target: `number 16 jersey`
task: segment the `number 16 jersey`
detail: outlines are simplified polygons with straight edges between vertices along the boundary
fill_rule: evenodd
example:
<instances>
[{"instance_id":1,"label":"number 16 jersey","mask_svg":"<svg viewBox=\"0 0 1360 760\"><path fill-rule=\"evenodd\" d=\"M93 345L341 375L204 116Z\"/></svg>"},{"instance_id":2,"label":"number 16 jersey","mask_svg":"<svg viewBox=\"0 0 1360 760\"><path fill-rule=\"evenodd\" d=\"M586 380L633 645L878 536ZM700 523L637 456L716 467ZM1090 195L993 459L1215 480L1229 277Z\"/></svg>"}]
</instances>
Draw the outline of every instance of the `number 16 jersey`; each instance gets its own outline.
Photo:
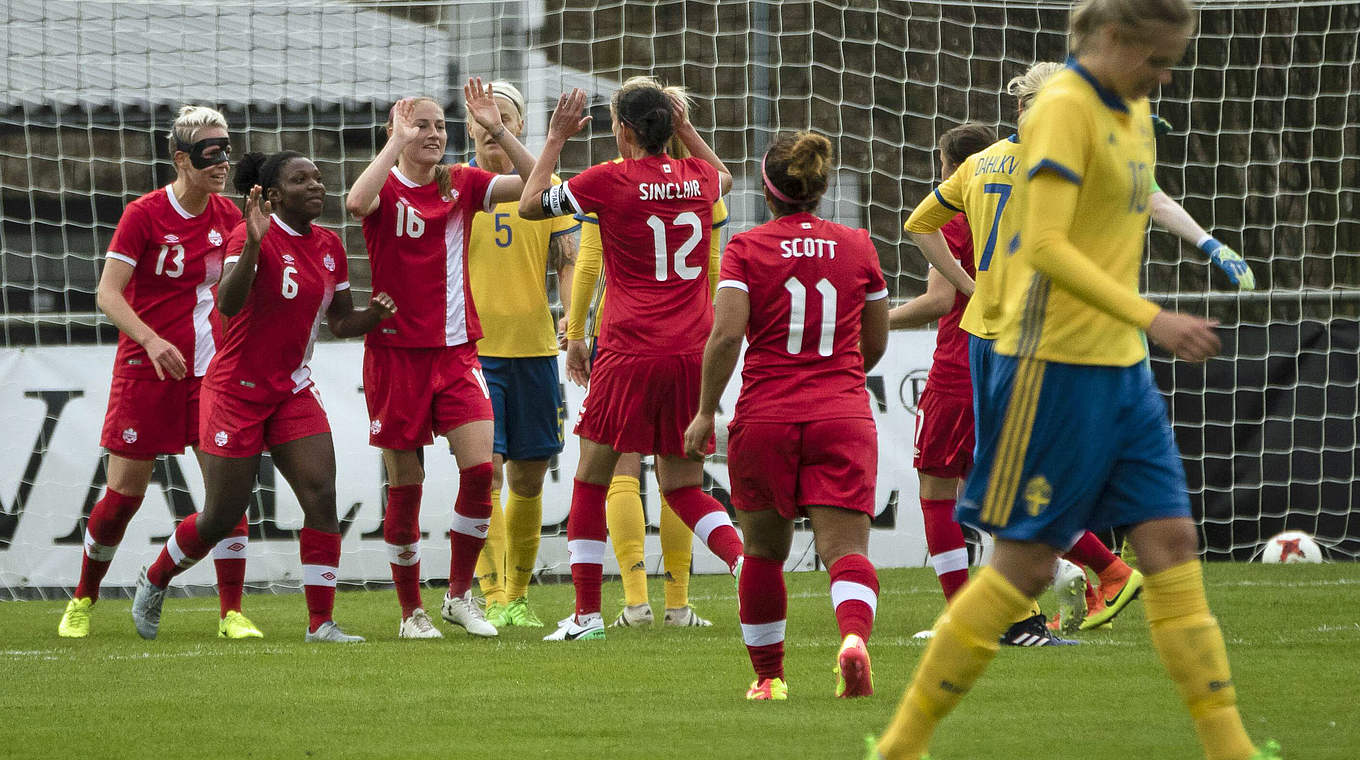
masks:
<instances>
[{"instance_id":1,"label":"number 16 jersey","mask_svg":"<svg viewBox=\"0 0 1360 760\"><path fill-rule=\"evenodd\" d=\"M718 170L700 158L675 159L663 154L596 165L568 181L563 187L578 212L598 214L604 267L610 295L604 302L597 345L603 349L631 355L673 355L701 353L712 325L712 304L707 274L713 206L721 194Z\"/></svg>"},{"instance_id":2,"label":"number 16 jersey","mask_svg":"<svg viewBox=\"0 0 1360 760\"><path fill-rule=\"evenodd\" d=\"M733 422L796 422L840 418L871 418L862 356L859 345L864 304L888 297L879 259L866 231L823 220L809 213L798 213L774 220L732 237L724 251L718 288L736 288L749 293L750 313L746 334L748 345L743 362L741 390Z\"/></svg>"}]
</instances>

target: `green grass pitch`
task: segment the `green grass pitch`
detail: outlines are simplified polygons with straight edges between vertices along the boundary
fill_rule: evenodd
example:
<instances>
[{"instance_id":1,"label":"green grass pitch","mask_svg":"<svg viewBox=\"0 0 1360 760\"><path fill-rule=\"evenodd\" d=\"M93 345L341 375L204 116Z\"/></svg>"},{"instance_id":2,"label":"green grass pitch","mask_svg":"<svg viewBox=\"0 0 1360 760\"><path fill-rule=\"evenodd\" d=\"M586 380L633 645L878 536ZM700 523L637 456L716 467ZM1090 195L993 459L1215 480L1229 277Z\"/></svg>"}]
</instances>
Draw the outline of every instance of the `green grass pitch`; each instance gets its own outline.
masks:
<instances>
[{"instance_id":1,"label":"green grass pitch","mask_svg":"<svg viewBox=\"0 0 1360 760\"><path fill-rule=\"evenodd\" d=\"M790 698L786 703L747 703L742 696L752 676L737 624L734 589L727 577L695 577L691 600L715 627L675 630L658 626L650 630L610 629L605 642L541 643L545 629L507 629L498 640L473 640L459 632L442 641L397 641L397 606L392 592L341 592L336 619L369 642L350 646L304 645L301 595L248 595L245 610L268 635L262 642L218 641L215 598L167 599L160 639L145 643L133 632L125 599L96 605L91 639L68 642L55 635L62 602L0 602L0 757L323 758L861 758L863 737L886 726L923 647L910 636L930 624L941 607L940 591L929 569L883 571L878 623L870 644L877 695L859 701L835 700L833 668L838 639L823 573L790 573L787 664ZM1199 759L1191 724L1148 641L1140 604L1136 602L1108 632L1084 635L1085 646L1042 650L1004 649L970 695L942 725L931 751L936 760L1004 760ZM1278 566L1215 564L1206 567L1209 598L1226 634L1243 715L1254 739L1277 738L1288 758L1318 760L1360 757L1356 685L1360 678L1360 564ZM570 611L571 586L533 586L530 600L546 622ZM616 614L622 592L616 581L605 584L606 615ZM440 590L427 589L427 607L436 611ZM661 582L653 580L652 597L659 608Z\"/></svg>"}]
</instances>

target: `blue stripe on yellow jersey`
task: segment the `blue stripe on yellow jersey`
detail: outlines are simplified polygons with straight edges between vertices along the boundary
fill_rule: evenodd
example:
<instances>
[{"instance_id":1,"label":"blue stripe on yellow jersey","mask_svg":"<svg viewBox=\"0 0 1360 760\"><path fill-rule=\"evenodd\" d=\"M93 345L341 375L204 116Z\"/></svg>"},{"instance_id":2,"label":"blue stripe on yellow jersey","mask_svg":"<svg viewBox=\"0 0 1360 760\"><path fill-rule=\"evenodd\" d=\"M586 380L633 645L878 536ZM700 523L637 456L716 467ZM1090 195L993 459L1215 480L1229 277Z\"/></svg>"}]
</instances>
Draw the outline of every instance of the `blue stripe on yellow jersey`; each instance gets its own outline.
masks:
<instances>
[{"instance_id":1,"label":"blue stripe on yellow jersey","mask_svg":"<svg viewBox=\"0 0 1360 760\"><path fill-rule=\"evenodd\" d=\"M1154 134L1147 99L1127 101L1100 86L1082 67L1070 60L1068 68L1054 75L1035 100L1021 126L1021 179L1017 186L1023 228L1025 204L1046 202L1026 189L1036 175L1046 171L1077 186L1075 206L1065 241L1102 276L1085 292L1105 309L1089 304L1064 287L1035 287L1035 281L1048 279L1035 269L1035 236L1021 229L1019 249L1004 278L1002 300L1006 306L996 344L998 353L1076 364L1130 366L1147 356L1141 331L1157 309L1138 298L1139 276L1149 215L1148 204L1155 162ZM1044 303L1029 303L1037 297Z\"/></svg>"},{"instance_id":2,"label":"blue stripe on yellow jersey","mask_svg":"<svg viewBox=\"0 0 1360 760\"><path fill-rule=\"evenodd\" d=\"M550 239L577 231L579 223L566 216L542 220L525 220L519 216L517 200L496 204L491 213L479 212L473 216L467 255L467 267L473 298L484 335L478 342L479 355L511 358L520 357L555 356L558 352L555 327L547 297L546 275ZM561 180L553 175L553 185Z\"/></svg>"},{"instance_id":3,"label":"blue stripe on yellow jersey","mask_svg":"<svg viewBox=\"0 0 1360 760\"><path fill-rule=\"evenodd\" d=\"M972 335L987 339L996 339L1001 324L1002 308L1001 274L1013 252L1011 244L1021 222L1014 190L1020 178L1019 166L1020 146L1014 136L999 141L970 156L913 211L905 226L908 232L927 233L939 229L957 213L965 213L973 236L974 262L976 268L975 287L959 326Z\"/></svg>"}]
</instances>

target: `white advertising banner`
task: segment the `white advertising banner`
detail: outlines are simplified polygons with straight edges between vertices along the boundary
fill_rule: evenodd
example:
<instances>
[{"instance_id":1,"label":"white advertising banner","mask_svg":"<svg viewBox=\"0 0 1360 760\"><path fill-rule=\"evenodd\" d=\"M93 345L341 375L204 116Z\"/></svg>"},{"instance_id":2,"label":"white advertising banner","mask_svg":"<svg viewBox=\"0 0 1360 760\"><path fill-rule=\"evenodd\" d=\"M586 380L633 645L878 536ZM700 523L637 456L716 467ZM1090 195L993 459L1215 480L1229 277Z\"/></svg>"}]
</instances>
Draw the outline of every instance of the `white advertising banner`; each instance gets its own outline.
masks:
<instances>
[{"instance_id":1,"label":"white advertising banner","mask_svg":"<svg viewBox=\"0 0 1360 760\"><path fill-rule=\"evenodd\" d=\"M72 587L77 582L81 559L84 517L102 493L104 478L99 438L108 398L113 347L0 348L0 598L27 588ZM935 340L933 331L893 332L886 357L868 378L880 444L875 527L870 542L870 558L878 567L923 566L926 557L915 472L912 467L915 404L924 382ZM382 478L379 452L367 445L368 420L361 387L362 344L349 342L318 344L311 366L332 426L337 458L337 502L344 533L341 575L347 581L387 581L390 573L381 536ZM177 519L202 506L203 488L198 463L191 452L160 459L138 516L131 523L106 580L108 586L133 586L138 570L153 560ZM247 581L252 584L300 584L300 564L295 533L302 525L302 513L294 494L265 458L251 518ZM567 444L545 485L540 569L549 574L568 574L565 528L578 445L571 430L584 390L566 382ZM426 479L422 515L424 569L427 577L445 577L449 551L447 531L457 488L457 467L442 442L425 450ZM660 571L659 508L653 480L646 478L648 568ZM810 531L798 531L788 565L791 570L817 567ZM188 586L214 583L212 563L204 560L179 580ZM726 465L719 459L706 467L717 497L726 500ZM694 572L724 572L718 559L696 543ZM740 383L733 379L722 406L731 409ZM612 554L606 557L606 573L617 571Z\"/></svg>"}]
</instances>

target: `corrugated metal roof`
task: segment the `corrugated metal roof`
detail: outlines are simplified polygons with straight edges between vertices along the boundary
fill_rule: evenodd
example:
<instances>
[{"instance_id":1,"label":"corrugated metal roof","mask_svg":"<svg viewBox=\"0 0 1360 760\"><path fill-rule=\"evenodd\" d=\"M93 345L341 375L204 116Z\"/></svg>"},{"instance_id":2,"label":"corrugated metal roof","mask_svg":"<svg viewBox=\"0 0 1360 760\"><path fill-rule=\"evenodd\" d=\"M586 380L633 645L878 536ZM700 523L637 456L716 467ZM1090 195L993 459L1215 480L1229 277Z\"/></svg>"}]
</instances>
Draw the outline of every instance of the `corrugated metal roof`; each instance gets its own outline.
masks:
<instances>
[{"instance_id":1,"label":"corrugated metal roof","mask_svg":"<svg viewBox=\"0 0 1360 760\"><path fill-rule=\"evenodd\" d=\"M441 30L344 3L315 0L267 1L127 2L52 0L0 0L0 108L38 107L61 108L213 102L227 105L280 104L294 108L313 103L353 104L392 101L415 92L441 96L448 88L449 39Z\"/></svg>"}]
</instances>

